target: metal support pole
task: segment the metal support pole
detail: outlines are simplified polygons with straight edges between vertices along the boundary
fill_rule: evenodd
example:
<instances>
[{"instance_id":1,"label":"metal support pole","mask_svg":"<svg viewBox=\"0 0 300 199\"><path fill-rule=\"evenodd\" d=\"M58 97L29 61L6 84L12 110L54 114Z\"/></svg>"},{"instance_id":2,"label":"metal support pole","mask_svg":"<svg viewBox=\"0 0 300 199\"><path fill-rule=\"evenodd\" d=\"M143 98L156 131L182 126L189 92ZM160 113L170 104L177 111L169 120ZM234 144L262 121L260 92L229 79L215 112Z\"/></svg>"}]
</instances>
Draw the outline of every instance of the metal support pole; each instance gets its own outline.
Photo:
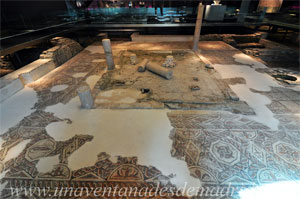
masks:
<instances>
[{"instance_id":1,"label":"metal support pole","mask_svg":"<svg viewBox=\"0 0 300 199\"><path fill-rule=\"evenodd\" d=\"M246 17L248 13L249 7L251 0L242 0L240 8L240 11L238 15L237 21L241 23L243 23L245 21L245 17Z\"/></svg>"},{"instance_id":2,"label":"metal support pole","mask_svg":"<svg viewBox=\"0 0 300 199\"><path fill-rule=\"evenodd\" d=\"M196 22L194 34L193 43L193 51L197 51L198 49L198 44L200 37L202 23L204 7L201 2L198 7L197 21Z\"/></svg>"}]
</instances>

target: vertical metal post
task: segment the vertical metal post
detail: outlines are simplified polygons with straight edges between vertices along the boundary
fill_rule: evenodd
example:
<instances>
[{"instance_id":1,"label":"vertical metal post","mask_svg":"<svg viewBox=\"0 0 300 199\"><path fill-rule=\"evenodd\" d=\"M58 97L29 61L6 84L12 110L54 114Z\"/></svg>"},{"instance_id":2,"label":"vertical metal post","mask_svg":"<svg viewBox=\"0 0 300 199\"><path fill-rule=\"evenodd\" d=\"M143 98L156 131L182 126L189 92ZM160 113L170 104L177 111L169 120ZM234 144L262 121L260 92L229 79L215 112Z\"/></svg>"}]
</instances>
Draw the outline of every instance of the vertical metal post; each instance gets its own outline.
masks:
<instances>
[{"instance_id":1,"label":"vertical metal post","mask_svg":"<svg viewBox=\"0 0 300 199\"><path fill-rule=\"evenodd\" d=\"M237 17L237 21L241 23L243 23L245 21L245 17L246 17L248 13L249 7L251 0L242 0L240 8L240 11Z\"/></svg>"},{"instance_id":2,"label":"vertical metal post","mask_svg":"<svg viewBox=\"0 0 300 199\"><path fill-rule=\"evenodd\" d=\"M198 44L200 37L202 23L204 7L201 2L198 7L198 11L196 23L195 28L193 42L193 51L197 51L198 49Z\"/></svg>"}]
</instances>

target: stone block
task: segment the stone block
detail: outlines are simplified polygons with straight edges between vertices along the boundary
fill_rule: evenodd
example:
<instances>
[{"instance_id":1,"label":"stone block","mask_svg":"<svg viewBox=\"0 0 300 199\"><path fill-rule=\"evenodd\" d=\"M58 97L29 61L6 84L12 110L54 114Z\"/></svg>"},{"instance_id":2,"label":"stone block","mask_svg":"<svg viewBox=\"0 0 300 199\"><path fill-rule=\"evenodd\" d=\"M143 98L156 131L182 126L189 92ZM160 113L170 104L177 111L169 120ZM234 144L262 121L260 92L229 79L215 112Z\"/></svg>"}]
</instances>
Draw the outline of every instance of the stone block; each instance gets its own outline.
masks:
<instances>
[{"instance_id":1,"label":"stone block","mask_svg":"<svg viewBox=\"0 0 300 199\"><path fill-rule=\"evenodd\" d=\"M53 61L49 59L39 59L5 76L0 78L0 102L2 102L19 91L23 89L25 85L34 81L40 78L46 74L54 69L55 69L55 65Z\"/></svg>"},{"instance_id":2,"label":"stone block","mask_svg":"<svg viewBox=\"0 0 300 199\"><path fill-rule=\"evenodd\" d=\"M24 88L24 86L22 82L19 78L15 78L10 80L5 83L1 77L0 84L6 84L1 87L0 90L0 102L2 102L9 98L9 97L13 95ZM3 77L5 77L11 74L11 73L5 76Z\"/></svg>"},{"instance_id":3,"label":"stone block","mask_svg":"<svg viewBox=\"0 0 300 199\"><path fill-rule=\"evenodd\" d=\"M26 70L27 71L20 74L19 75L20 80L22 81L24 85L31 83L45 75L51 71L55 69L55 65L53 61L48 59L39 59L25 66Z\"/></svg>"}]
</instances>

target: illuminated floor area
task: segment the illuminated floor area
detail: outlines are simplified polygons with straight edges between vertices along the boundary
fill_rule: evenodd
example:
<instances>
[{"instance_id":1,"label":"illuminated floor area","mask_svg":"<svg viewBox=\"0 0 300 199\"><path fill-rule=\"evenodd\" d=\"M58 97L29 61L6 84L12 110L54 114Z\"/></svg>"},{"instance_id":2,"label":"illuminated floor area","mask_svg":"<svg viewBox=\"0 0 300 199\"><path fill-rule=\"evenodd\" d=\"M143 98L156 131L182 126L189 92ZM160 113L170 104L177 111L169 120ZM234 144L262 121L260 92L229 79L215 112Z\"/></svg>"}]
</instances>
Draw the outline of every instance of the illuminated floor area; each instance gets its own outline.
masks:
<instances>
[{"instance_id":1,"label":"illuminated floor area","mask_svg":"<svg viewBox=\"0 0 300 199\"><path fill-rule=\"evenodd\" d=\"M279 186L289 191L284 196L295 199L299 194L300 168L300 86L286 86L278 82L269 75L260 71L267 67L222 42L200 42L199 46L201 50L200 57L214 68L214 74L221 82L227 82L228 86L248 108L252 110L252 114L245 114L242 108L233 111L202 106L194 110L148 109L81 109L79 98L76 93L76 89L83 84L89 85L92 90L106 72L103 48L97 43L88 47L76 56L55 70L33 83L1 104L1 135L0 142L2 146L0 153L1 188L3 197L11 197L10 187L30 186L39 187L51 187L52 195L56 187L105 187L110 186L146 188L159 183L161 187L173 188L182 191L187 197L196 193L191 188L205 187L205 191L199 191L199 198L222 198L220 188L227 198L266 198ZM119 42L113 44L113 52L116 56L121 50L151 50L164 51L190 48L188 43L147 43ZM163 196L160 198L175 198L172 196ZM140 198L149 198L149 196L140 196Z\"/></svg>"}]
</instances>

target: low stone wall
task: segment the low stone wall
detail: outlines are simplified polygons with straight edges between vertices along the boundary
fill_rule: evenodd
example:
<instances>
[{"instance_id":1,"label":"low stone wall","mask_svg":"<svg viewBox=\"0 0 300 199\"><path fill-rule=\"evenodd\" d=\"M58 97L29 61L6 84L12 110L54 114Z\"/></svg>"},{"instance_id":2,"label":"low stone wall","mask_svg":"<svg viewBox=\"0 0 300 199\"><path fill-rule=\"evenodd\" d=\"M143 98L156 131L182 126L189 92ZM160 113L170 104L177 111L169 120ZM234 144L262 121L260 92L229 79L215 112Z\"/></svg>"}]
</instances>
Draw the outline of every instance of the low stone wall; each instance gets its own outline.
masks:
<instances>
[{"instance_id":1,"label":"low stone wall","mask_svg":"<svg viewBox=\"0 0 300 199\"><path fill-rule=\"evenodd\" d=\"M24 88L24 86L22 82L18 77L14 77L13 72L1 78L0 83L0 103L4 101L8 98Z\"/></svg>"},{"instance_id":2,"label":"low stone wall","mask_svg":"<svg viewBox=\"0 0 300 199\"><path fill-rule=\"evenodd\" d=\"M51 44L55 47L53 47L45 51L40 55L40 59L52 59L56 66L58 66L64 63L74 56L80 52L83 48L79 43L71 39L67 38L60 37L56 37L50 40Z\"/></svg>"},{"instance_id":3,"label":"low stone wall","mask_svg":"<svg viewBox=\"0 0 300 199\"><path fill-rule=\"evenodd\" d=\"M0 102L4 101L19 91L23 89L25 85L34 81L40 78L46 74L51 71L56 67L53 61L49 59L39 59L11 73L6 75L0 79Z\"/></svg>"},{"instance_id":4,"label":"low stone wall","mask_svg":"<svg viewBox=\"0 0 300 199\"><path fill-rule=\"evenodd\" d=\"M259 43L260 39L266 36L264 35L266 34L258 32L260 33L246 34L240 34L242 35L234 34L215 34L201 35L200 40L203 41L223 41L228 44L235 47L238 47L239 44L252 43Z\"/></svg>"},{"instance_id":5,"label":"low stone wall","mask_svg":"<svg viewBox=\"0 0 300 199\"><path fill-rule=\"evenodd\" d=\"M67 38L55 37L50 41L54 47L51 48L45 51L40 55L40 59L37 60L13 72L1 77L0 82L0 102L4 101L19 91L23 89L25 85L30 83L40 78L56 68L58 66L64 63L77 54L83 49L81 45L75 41Z\"/></svg>"},{"instance_id":6,"label":"low stone wall","mask_svg":"<svg viewBox=\"0 0 300 199\"><path fill-rule=\"evenodd\" d=\"M51 71L55 69L55 65L53 61L49 59L39 59L27 65L25 68L27 71L19 75L19 77L24 85L31 83L37 80Z\"/></svg>"}]
</instances>

